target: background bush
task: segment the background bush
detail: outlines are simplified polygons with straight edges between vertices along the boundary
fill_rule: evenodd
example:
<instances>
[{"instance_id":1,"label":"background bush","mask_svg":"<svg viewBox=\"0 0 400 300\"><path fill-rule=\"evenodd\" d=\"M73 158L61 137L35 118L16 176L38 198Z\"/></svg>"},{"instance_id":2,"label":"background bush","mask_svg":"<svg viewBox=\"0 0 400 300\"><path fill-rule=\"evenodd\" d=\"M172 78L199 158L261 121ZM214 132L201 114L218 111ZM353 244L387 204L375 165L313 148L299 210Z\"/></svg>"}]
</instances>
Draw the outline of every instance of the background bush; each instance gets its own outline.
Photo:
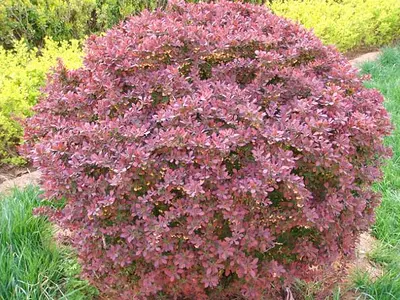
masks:
<instances>
[{"instance_id":1,"label":"background bush","mask_svg":"<svg viewBox=\"0 0 400 300\"><path fill-rule=\"evenodd\" d=\"M46 74L52 66L55 66L58 58L62 57L63 62L70 68L80 67L82 63L81 59L82 53L80 42L75 40L68 42L64 42L60 43L47 39L46 44L40 51L40 56L37 48L30 49L24 41L16 42L13 50L5 50L0 47L0 162L20 163L24 160L17 156L16 147L21 141L22 134L22 129L18 119L31 115L31 108L37 101L40 92L40 88L44 83L46 78Z\"/></svg>"},{"instance_id":2,"label":"background bush","mask_svg":"<svg viewBox=\"0 0 400 300\"><path fill-rule=\"evenodd\" d=\"M152 1L144 0L54 0L50 1L46 0L4 0L0 5L0 41L6 47L12 46L14 39L18 40L23 38L33 45L41 46L46 36L58 41L73 39L79 39L90 33L97 32L101 32L115 24L128 15L142 11L145 8L154 8L157 4L156 0Z\"/></svg>"},{"instance_id":3,"label":"background bush","mask_svg":"<svg viewBox=\"0 0 400 300\"><path fill-rule=\"evenodd\" d=\"M65 207L51 215L62 227L70 230L86 276L100 289L105 297L125 299L151 299L152 295L198 299L210 297L231 299L239 293L250 299L274 299L295 279L314 280L338 258L352 256L359 232L369 229L379 198L371 189L371 184L380 177L379 165L388 152L383 145L383 137L390 132L389 118L382 105L383 97L376 91L366 89L345 58L331 47L326 47L311 33L270 13L265 7L223 2L215 4L173 4L166 10L135 17L101 37L91 37L83 67L72 72L60 65L47 84L45 96L35 109L36 114L27 121L25 152L41 170L47 199L65 200Z\"/></svg>"},{"instance_id":4,"label":"background bush","mask_svg":"<svg viewBox=\"0 0 400 300\"><path fill-rule=\"evenodd\" d=\"M362 46L380 46L386 44L400 37L400 1L396 0L319 0L274 0L270 6L273 11L279 15L298 21L308 28L313 28L315 34L321 38L323 42L336 45L341 51L345 51Z\"/></svg>"}]
</instances>

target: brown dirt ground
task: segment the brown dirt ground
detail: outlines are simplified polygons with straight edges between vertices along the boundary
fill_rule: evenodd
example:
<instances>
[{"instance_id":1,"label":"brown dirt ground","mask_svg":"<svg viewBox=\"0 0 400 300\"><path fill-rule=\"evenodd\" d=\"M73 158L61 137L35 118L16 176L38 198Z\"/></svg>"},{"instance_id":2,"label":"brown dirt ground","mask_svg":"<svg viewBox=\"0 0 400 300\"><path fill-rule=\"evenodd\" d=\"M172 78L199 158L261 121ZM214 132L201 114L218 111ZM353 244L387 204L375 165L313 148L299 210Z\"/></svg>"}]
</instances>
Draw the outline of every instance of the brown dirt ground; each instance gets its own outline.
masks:
<instances>
[{"instance_id":1,"label":"brown dirt ground","mask_svg":"<svg viewBox=\"0 0 400 300\"><path fill-rule=\"evenodd\" d=\"M344 55L347 59L352 60L359 57L363 56L365 54L372 53L370 52L375 52L379 51L379 48L377 47L361 47L344 53Z\"/></svg>"},{"instance_id":2,"label":"brown dirt ground","mask_svg":"<svg viewBox=\"0 0 400 300\"><path fill-rule=\"evenodd\" d=\"M40 173L39 171L35 171L31 172L29 169L21 173L16 173L20 175L14 175L14 173L4 175L0 174L0 176L8 177L8 179L0 184L0 194L2 194L10 192L13 188L17 187L18 188L22 188L30 184L35 185L39 184L40 177ZM21 170L18 172L22 172Z\"/></svg>"},{"instance_id":3,"label":"brown dirt ground","mask_svg":"<svg viewBox=\"0 0 400 300\"><path fill-rule=\"evenodd\" d=\"M362 55L358 57L351 60L350 61L351 64L355 67L357 67L364 62L368 61L372 61L377 59L377 58L380 54L379 50L374 52L370 52Z\"/></svg>"},{"instance_id":4,"label":"brown dirt ground","mask_svg":"<svg viewBox=\"0 0 400 300\"><path fill-rule=\"evenodd\" d=\"M7 165L4 165L0 167L0 184L8 180L13 179L17 177L19 177L25 174L29 173L30 169L28 165L28 167L19 167Z\"/></svg>"}]
</instances>

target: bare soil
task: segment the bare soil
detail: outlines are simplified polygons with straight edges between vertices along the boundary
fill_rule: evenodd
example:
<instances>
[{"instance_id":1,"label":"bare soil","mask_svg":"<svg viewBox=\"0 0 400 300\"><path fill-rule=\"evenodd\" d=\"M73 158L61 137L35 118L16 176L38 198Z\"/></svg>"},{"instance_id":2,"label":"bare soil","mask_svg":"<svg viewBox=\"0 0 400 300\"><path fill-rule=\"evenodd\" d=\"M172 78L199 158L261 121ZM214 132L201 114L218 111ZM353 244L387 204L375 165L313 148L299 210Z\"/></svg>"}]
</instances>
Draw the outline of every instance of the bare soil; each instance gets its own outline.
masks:
<instances>
[{"instance_id":1,"label":"bare soil","mask_svg":"<svg viewBox=\"0 0 400 300\"><path fill-rule=\"evenodd\" d=\"M0 185L0 194L3 194L9 192L14 188L17 187L17 188L21 188L25 187L30 184L35 185L39 184L40 177L40 173L39 171L35 171L31 172L28 168L26 171L18 170L20 171L12 171L17 173L0 173L0 176L3 176L3 178L8 178L7 180L3 181Z\"/></svg>"},{"instance_id":2,"label":"bare soil","mask_svg":"<svg viewBox=\"0 0 400 300\"><path fill-rule=\"evenodd\" d=\"M358 57L351 60L350 59L350 63L355 67L357 67L359 66L363 63L367 61L372 61L377 59L380 54L379 50L374 52L370 52L362 55Z\"/></svg>"},{"instance_id":3,"label":"bare soil","mask_svg":"<svg viewBox=\"0 0 400 300\"><path fill-rule=\"evenodd\" d=\"M347 59L352 60L360 57L366 54L375 52L379 51L379 48L377 47L361 47L344 53L344 55Z\"/></svg>"},{"instance_id":4,"label":"bare soil","mask_svg":"<svg viewBox=\"0 0 400 300\"><path fill-rule=\"evenodd\" d=\"M8 180L14 179L30 172L31 170L32 169L28 166L23 167L19 167L7 165L4 165L0 167L0 184Z\"/></svg>"},{"instance_id":5,"label":"bare soil","mask_svg":"<svg viewBox=\"0 0 400 300\"><path fill-rule=\"evenodd\" d=\"M378 265L374 264L369 260L368 255L370 253L377 247L379 242L372 236L370 232L365 232L360 236L360 240L356 250L356 259L352 264L351 268L355 270L360 270L367 271L372 279L377 278L383 275L383 271Z\"/></svg>"}]
</instances>

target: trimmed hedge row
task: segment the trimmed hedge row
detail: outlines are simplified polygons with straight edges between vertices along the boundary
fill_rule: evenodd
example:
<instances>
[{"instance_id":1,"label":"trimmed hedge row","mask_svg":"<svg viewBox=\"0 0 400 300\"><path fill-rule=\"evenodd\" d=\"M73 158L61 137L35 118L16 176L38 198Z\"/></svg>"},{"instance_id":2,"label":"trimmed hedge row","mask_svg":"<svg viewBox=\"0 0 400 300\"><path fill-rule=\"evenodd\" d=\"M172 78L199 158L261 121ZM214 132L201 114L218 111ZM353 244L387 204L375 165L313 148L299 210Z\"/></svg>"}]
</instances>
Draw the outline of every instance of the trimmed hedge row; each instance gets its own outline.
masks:
<instances>
[{"instance_id":1,"label":"trimmed hedge row","mask_svg":"<svg viewBox=\"0 0 400 300\"><path fill-rule=\"evenodd\" d=\"M37 48L30 49L24 41L16 42L13 50L7 51L0 47L0 162L18 164L24 161L16 155L16 146L21 142L22 130L17 119L28 117L31 113L31 107L36 104L40 92L40 88L44 83L46 78L46 74L52 66L56 65L58 58L62 57L63 62L70 68L75 68L81 65L81 56L82 52L80 42L76 40L59 43L47 38L45 47L40 50L40 56Z\"/></svg>"},{"instance_id":2,"label":"trimmed hedge row","mask_svg":"<svg viewBox=\"0 0 400 300\"><path fill-rule=\"evenodd\" d=\"M46 36L58 41L62 40L79 39L90 33L101 32L117 23L122 19L128 15L139 12L146 8L153 8L157 5L156 1L140 0L55 0L51 1L43 0L4 0L0 5L0 43L7 48L12 47L14 39L18 39L25 38L31 45L42 46Z\"/></svg>"},{"instance_id":3,"label":"trimmed hedge row","mask_svg":"<svg viewBox=\"0 0 400 300\"><path fill-rule=\"evenodd\" d=\"M299 22L308 28L312 28L317 36L321 38L323 42L336 45L341 51L345 51L362 46L380 46L391 42L400 36L400 0L324 0L275 0L270 6L273 11L277 14Z\"/></svg>"}]
</instances>

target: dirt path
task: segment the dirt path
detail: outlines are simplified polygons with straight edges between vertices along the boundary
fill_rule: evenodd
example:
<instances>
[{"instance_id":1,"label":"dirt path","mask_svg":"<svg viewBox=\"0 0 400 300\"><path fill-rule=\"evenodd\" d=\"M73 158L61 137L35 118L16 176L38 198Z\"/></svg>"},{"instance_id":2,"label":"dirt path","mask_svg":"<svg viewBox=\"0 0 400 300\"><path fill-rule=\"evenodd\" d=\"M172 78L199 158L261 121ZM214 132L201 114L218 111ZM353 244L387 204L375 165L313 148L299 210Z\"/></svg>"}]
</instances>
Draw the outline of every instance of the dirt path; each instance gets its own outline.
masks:
<instances>
[{"instance_id":1,"label":"dirt path","mask_svg":"<svg viewBox=\"0 0 400 300\"><path fill-rule=\"evenodd\" d=\"M30 184L35 185L39 184L40 176L40 171L33 171L35 172L28 173L10 180L7 180L1 184L0 185L0 194L6 193L10 192L13 188L23 188Z\"/></svg>"},{"instance_id":2,"label":"dirt path","mask_svg":"<svg viewBox=\"0 0 400 300\"><path fill-rule=\"evenodd\" d=\"M367 61L372 61L377 59L380 54L379 50L374 52L372 52L364 54L351 60L350 59L350 63L355 67L357 67L361 64Z\"/></svg>"}]
</instances>

